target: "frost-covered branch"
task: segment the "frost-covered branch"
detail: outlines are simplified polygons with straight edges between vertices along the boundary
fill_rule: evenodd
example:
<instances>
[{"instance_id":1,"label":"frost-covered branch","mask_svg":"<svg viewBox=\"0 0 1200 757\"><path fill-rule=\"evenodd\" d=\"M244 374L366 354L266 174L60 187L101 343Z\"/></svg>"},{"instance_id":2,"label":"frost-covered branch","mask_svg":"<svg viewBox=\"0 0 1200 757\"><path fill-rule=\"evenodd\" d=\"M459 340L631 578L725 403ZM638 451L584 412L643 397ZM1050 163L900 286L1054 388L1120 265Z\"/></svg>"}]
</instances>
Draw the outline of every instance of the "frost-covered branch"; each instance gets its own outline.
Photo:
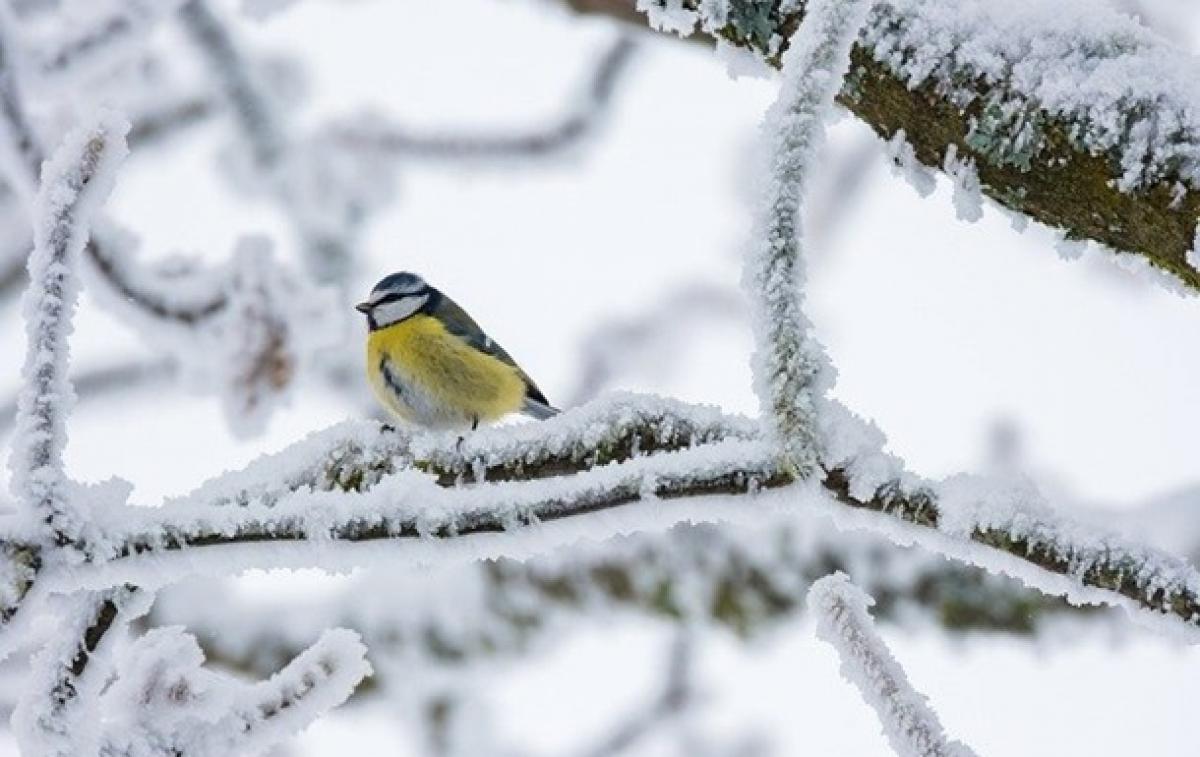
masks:
<instances>
[{"instance_id":1,"label":"frost-covered branch","mask_svg":"<svg viewBox=\"0 0 1200 757\"><path fill-rule=\"evenodd\" d=\"M748 528L724 524L680 524L662 533L633 534L594 545L577 545L526 560L502 559L444 568L404 579L387 570L353 579L335 595L312 601L239 600L218 581L189 582L163 591L148 620L153 625L184 625L196 634L210 659L256 676L268 673L326 626L342 626L360 631L377 660L406 660L414 655L450 666L474 659L522 654L559 627L562 617L609 617L615 612L634 612L672 624L718 625L746 638L766 632L801 613L810 582L834 570L851 571L878 601L878 616L900 624L918 620L956 632L979 630L1024 635L1038 631L1048 619L1067 616L1072 606L972 567L960 566L918 549L902 548L872 534L839 532L815 519L772 518ZM406 602L382 609L374 599L383 591L402 594ZM391 666L384 666L381 684L388 685ZM225 610L218 616L208 610L218 601Z\"/></svg>"},{"instance_id":2,"label":"frost-covered branch","mask_svg":"<svg viewBox=\"0 0 1200 757\"><path fill-rule=\"evenodd\" d=\"M598 322L582 338L576 363L579 367L575 387L564 394L563 407L572 407L594 399L620 374L628 375L643 370L656 372L670 369L673 362L668 356L685 344L700 337L692 327L706 319L716 322L743 315L745 301L733 287L712 285L700 282L690 282L658 296L651 307L631 317L618 317Z\"/></svg>"},{"instance_id":3,"label":"frost-covered branch","mask_svg":"<svg viewBox=\"0 0 1200 757\"><path fill-rule=\"evenodd\" d=\"M113 300L119 302L126 312L179 325L193 325L219 312L225 305L222 293L217 289L163 279L131 259L127 244L112 235L89 239L85 251L90 267L98 274L97 279L114 293ZM12 206L23 211L23 207L33 204L38 185L38 177L45 155L43 145L25 109L17 78L19 69L10 40L12 27L0 27L0 156L5 178L15 191ZM19 270L1 277L5 282L20 283ZM0 14L0 25L12 23Z\"/></svg>"},{"instance_id":4,"label":"frost-covered branch","mask_svg":"<svg viewBox=\"0 0 1200 757\"><path fill-rule=\"evenodd\" d=\"M852 66L837 100L886 140L903 131L915 159L930 169L942 171L949 150L974 163L982 193L1008 209L1062 230L1068 238L1093 240L1115 250L1134 253L1193 288L1200 288L1200 272L1188 262L1200 216L1200 98L1195 59L1130 19L1104 7L1044 5L1025 3L1018 6L981 0L883 0L876 4L852 54ZM686 34L697 28L727 45L746 50L775 66L807 10L808 0L756 2L704 2L700 0L641 0L653 25ZM634 0L564 0L577 9L634 21Z\"/></svg>"},{"instance_id":5,"label":"frost-covered branch","mask_svg":"<svg viewBox=\"0 0 1200 757\"><path fill-rule=\"evenodd\" d=\"M323 139L304 144L290 134L258 70L252 64L226 26L205 0L189 0L180 12L183 27L208 66L231 111L252 164L241 178L261 185L261 189L276 199L300 241L308 269L319 282L343 282L350 271L353 245L352 237L368 207L385 193L375 192L366 166L343 167L344 156L337 155ZM340 174L345 171L357 175L350 181Z\"/></svg>"},{"instance_id":6,"label":"frost-covered branch","mask_svg":"<svg viewBox=\"0 0 1200 757\"><path fill-rule=\"evenodd\" d=\"M817 617L817 635L835 648L841 660L842 675L857 687L863 697L877 713L889 743L899 757L972 757L974 752L959 742L948 740L937 716L923 696L913 689L904 672L876 631L867 609L875 602L839 572L814 582L809 595L809 606Z\"/></svg>"},{"instance_id":7,"label":"frost-covered branch","mask_svg":"<svg viewBox=\"0 0 1200 757\"><path fill-rule=\"evenodd\" d=\"M693 668L695 651L690 629L681 628L672 639L664 672L662 690L653 702L632 714L596 746L581 753L586 757L610 757L625 753L649 736L680 718L694 702Z\"/></svg>"},{"instance_id":8,"label":"frost-covered branch","mask_svg":"<svg viewBox=\"0 0 1200 757\"><path fill-rule=\"evenodd\" d=\"M70 324L78 296L78 260L87 241L93 214L111 190L116 165L125 157L128 122L107 116L90 128L73 132L43 169L42 185L35 211L34 246L29 265L31 284L26 297L27 351L23 372L26 380L18 405L17 427L12 462L14 492L30 514L48 525L59 545L80 540L83 526L68 499L61 455L66 443L65 419L75 397L67 376Z\"/></svg>"},{"instance_id":9,"label":"frost-covered branch","mask_svg":"<svg viewBox=\"0 0 1200 757\"><path fill-rule=\"evenodd\" d=\"M580 103L556 124L526 133L509 135L417 133L406 127L377 118L360 119L335 125L333 131L335 141L349 148L369 151L374 154L402 157L412 160L470 160L535 157L558 152L575 144L596 130L610 107L614 91L623 73L628 69L636 48L633 37L622 34L610 45L595 64L577 98Z\"/></svg>"},{"instance_id":10,"label":"frost-covered branch","mask_svg":"<svg viewBox=\"0 0 1200 757\"><path fill-rule=\"evenodd\" d=\"M180 12L184 28L205 58L222 89L240 130L250 147L254 162L264 171L274 170L286 151L284 128L260 81L256 80L253 70L221 21L213 12L205 0L189 0Z\"/></svg>"},{"instance_id":11,"label":"frost-covered branch","mask_svg":"<svg viewBox=\"0 0 1200 757\"><path fill-rule=\"evenodd\" d=\"M476 432L459 445L455 436L405 436L369 423L341 425L235 474L228 474L161 508L116 508L97 511L104 536L92 558L108 561L63 571L42 569L47 586L103 586L138 579L162 583L199 572L223 574L266 564L334 568L353 564L365 543L389 544L397 557L412 549L433 560L435 544L459 543L476 557L528 556L527 537L558 532L560 540L663 527L684 519L754 518L798 508L832 516L840 527L880 531L903 543L914 543L995 572L1017 576L1033 588L1080 603L1103 603L1143 610L1142 618L1173 619L1189 629L1200 626L1200 577L1187 562L1055 515L1030 492L958 480L936 485L911 477L880 451L878 434L847 415L833 417L820 481L796 485L777 465L771 448L756 439L756 423L679 403L616 396L541 423ZM237 551L232 547L277 543L273 551Z\"/></svg>"},{"instance_id":12,"label":"frost-covered branch","mask_svg":"<svg viewBox=\"0 0 1200 757\"><path fill-rule=\"evenodd\" d=\"M189 97L180 97L172 101L142 111L132 118L133 125L128 138L132 151L137 151L140 147L159 143L166 137L207 119L220 109L213 98L201 95L194 95Z\"/></svg>"},{"instance_id":13,"label":"frost-covered branch","mask_svg":"<svg viewBox=\"0 0 1200 757\"><path fill-rule=\"evenodd\" d=\"M37 191L37 181L44 157L40 142L32 127L17 81L16 52L12 28L2 28L0 32L0 129L3 137L0 141L0 155L4 156L0 164L6 166L6 179L15 185L20 193L30 197ZM5 15L0 12L0 25L8 20Z\"/></svg>"},{"instance_id":14,"label":"frost-covered branch","mask_svg":"<svg viewBox=\"0 0 1200 757\"><path fill-rule=\"evenodd\" d=\"M67 11L59 8L57 23L65 32L52 40L38 45L31 56L29 73L36 77L58 80L91 75L99 68L111 66L125 58L136 54L159 22L169 17L183 4L184 0L123 0L116 3L97 3L92 6L76 6L71 10L84 16L78 19L64 18Z\"/></svg>"},{"instance_id":15,"label":"frost-covered branch","mask_svg":"<svg viewBox=\"0 0 1200 757\"><path fill-rule=\"evenodd\" d=\"M329 710L345 701L372 669L365 659L366 650L355 633L340 629L326 631L318 641L265 681L251 683L203 668L204 656L193 637L177 627L153 629L122 651L117 682L101 697L98 707L107 716L99 752L104 757L174 757L180 755L214 755L259 754L305 728Z\"/></svg>"},{"instance_id":16,"label":"frost-covered branch","mask_svg":"<svg viewBox=\"0 0 1200 757\"><path fill-rule=\"evenodd\" d=\"M785 57L780 93L765 118L768 166L761 172L765 179L743 278L753 307L756 344L754 359L755 387L771 440L779 449L784 468L803 478L811 474L819 461L817 407L830 380L824 377L826 358L810 335L811 325L803 310L804 261L802 256L801 204L815 155L824 138L824 120L849 63L849 48L869 9L865 2L813 0L808 17L794 37Z\"/></svg>"},{"instance_id":17,"label":"frost-covered branch","mask_svg":"<svg viewBox=\"0 0 1200 757\"><path fill-rule=\"evenodd\" d=\"M13 716L14 726L23 754L41 757L75 757L96 753L99 740L99 727L96 704L111 667L106 661L96 661L102 645L111 646L113 628L128 618L128 609L135 600L132 590L121 588L100 592L83 592L63 598L66 608L55 630L55 638L33 657L31 678Z\"/></svg>"}]
</instances>

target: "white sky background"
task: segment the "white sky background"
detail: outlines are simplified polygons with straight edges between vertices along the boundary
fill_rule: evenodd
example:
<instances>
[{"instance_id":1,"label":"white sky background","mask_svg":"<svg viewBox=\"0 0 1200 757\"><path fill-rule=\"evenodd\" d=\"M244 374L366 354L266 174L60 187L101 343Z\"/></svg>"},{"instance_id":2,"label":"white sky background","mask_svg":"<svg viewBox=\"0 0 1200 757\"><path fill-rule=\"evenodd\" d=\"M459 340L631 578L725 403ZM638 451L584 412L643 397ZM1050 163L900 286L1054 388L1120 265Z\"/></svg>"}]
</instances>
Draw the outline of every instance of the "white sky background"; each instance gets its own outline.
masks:
<instances>
[{"instance_id":1,"label":"white sky background","mask_svg":"<svg viewBox=\"0 0 1200 757\"><path fill-rule=\"evenodd\" d=\"M1000 420L1016 428L1027 468L1068 503L1130 509L1190 489L1200 498L1195 439L1200 423L1200 298L1183 299L1112 263L1107 254L1090 248L1082 260L1060 260L1050 231L1033 227L1019 234L995 206L976 225L957 222L946 181L926 200L893 175L877 148L867 173L815 250L809 297L815 322L839 372L836 395L877 422L912 469L931 476L981 468L988 460L988 429ZM402 166L397 199L373 225L367 240L360 289L394 269L416 269L459 301L528 369L552 400L569 395L578 379L580 341L596 324L639 315L672 288L691 281L736 287L747 220L748 157L758 121L775 91L772 81L730 78L714 55L700 47L646 35L631 74L621 79L612 120L597 138L567 156L533 166ZM261 25L242 18L238 29L254 48L299 55L312 81L307 117L317 121L372 105L415 127L519 128L555 118L613 31L606 22L574 18L542 4L469 0L454 3L305 1ZM947 640L935 632L917 637L883 628L898 657L953 734L988 755L1113 754L1194 755L1191 711L1200 694L1200 652L1176 649L1137 630L1116 646L1098 632L1032 645L1002 639ZM81 479L129 478L138 501L153 502L358 410L303 386L291 408L275 416L266 436L248 442L231 441L214 400L169 391L80 408L72 428L67 465ZM705 646L704 677L714 695L709 726L728 736L764 730L784 754L889 755L873 715L837 676L835 660L803 624L790 624L747 648L715 636ZM663 641L661 629L633 619L615 619L546 650L544 659L488 678L496 725L512 744L560 755L649 694ZM142 236L147 254L180 249L223 259L241 233L283 229L269 207L233 198L211 169L222 129L208 126L183 143L129 162L109 208ZM741 321L713 317L686 326L669 353L636 360L616 384L751 413L748 328ZM302 754L329 754L361 745L368 753L397 754L404 741L386 706L351 708L315 726ZM145 349L120 324L85 302L73 346L80 367ZM14 388L24 338L10 311L0 322L0 388ZM863 124L846 117L832 129L828 170L875 140ZM1172 28L1195 50L1200 49L1200 11ZM308 591L301 581L260 583L272 591ZM1160 0L1153 11L1183 19L1183 6Z\"/></svg>"}]
</instances>

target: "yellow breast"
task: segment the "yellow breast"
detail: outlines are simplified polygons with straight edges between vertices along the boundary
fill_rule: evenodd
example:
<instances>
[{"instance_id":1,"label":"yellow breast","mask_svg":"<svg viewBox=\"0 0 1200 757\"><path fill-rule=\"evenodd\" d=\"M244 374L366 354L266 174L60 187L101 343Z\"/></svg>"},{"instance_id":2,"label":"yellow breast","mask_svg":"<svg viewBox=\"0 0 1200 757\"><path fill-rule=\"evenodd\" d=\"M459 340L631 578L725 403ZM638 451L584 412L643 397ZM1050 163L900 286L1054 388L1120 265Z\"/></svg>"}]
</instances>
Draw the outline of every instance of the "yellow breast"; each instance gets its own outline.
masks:
<instances>
[{"instance_id":1,"label":"yellow breast","mask_svg":"<svg viewBox=\"0 0 1200 757\"><path fill-rule=\"evenodd\" d=\"M479 351L448 331L437 319L424 315L417 315L391 326L373 331L368 335L367 372L377 396L395 414L408 421L436 428L470 426L473 420L492 421L522 408L527 388L517 368ZM386 375L382 366L386 363L389 369Z\"/></svg>"}]
</instances>

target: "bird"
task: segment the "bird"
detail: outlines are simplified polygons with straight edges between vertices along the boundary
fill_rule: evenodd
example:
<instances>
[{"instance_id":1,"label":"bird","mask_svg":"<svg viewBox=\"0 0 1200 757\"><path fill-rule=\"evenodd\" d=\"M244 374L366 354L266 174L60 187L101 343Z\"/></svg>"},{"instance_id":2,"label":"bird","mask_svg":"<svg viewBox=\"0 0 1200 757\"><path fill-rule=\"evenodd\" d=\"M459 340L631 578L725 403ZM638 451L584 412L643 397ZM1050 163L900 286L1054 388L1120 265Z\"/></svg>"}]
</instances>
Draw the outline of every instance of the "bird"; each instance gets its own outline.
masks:
<instances>
[{"instance_id":1,"label":"bird","mask_svg":"<svg viewBox=\"0 0 1200 757\"><path fill-rule=\"evenodd\" d=\"M558 414L529 375L448 296L414 273L403 271L386 276L373 287L367 300L354 306L367 320L366 368L372 389L387 410L404 421L433 430L475 430L481 422L492 423L511 413L523 413L540 421Z\"/></svg>"}]
</instances>

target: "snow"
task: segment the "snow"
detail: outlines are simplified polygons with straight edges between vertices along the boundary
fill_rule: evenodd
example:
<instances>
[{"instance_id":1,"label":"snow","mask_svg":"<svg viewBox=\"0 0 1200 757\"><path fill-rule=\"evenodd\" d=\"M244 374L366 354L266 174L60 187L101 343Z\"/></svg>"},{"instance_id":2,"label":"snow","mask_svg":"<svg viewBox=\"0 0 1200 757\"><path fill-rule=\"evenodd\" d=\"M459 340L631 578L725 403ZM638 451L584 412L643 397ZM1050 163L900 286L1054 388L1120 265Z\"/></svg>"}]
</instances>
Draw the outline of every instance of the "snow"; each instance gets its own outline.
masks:
<instances>
[{"instance_id":1,"label":"snow","mask_svg":"<svg viewBox=\"0 0 1200 757\"><path fill-rule=\"evenodd\" d=\"M845 472L849 485L848 494L861 501L868 501L882 488L898 481L910 486L914 485L905 471L903 461L894 455L884 452L885 435L875 424L858 416L839 402L830 400L824 404L819 419L823 453L822 461L827 469L839 469Z\"/></svg>"},{"instance_id":2,"label":"snow","mask_svg":"<svg viewBox=\"0 0 1200 757\"><path fill-rule=\"evenodd\" d=\"M889 743L899 757L971 757L975 753L960 743L947 740L939 719L924 697L913 689L905 673L875 630L867 609L874 605L874 600L851 582L844 573L834 573L813 583L808 596L808 608L817 615L817 635L836 648L841 659L841 671L844 678L857 687L864 700L876 711Z\"/></svg>"},{"instance_id":3,"label":"snow","mask_svg":"<svg viewBox=\"0 0 1200 757\"><path fill-rule=\"evenodd\" d=\"M692 33L699 18L698 13L685 7L683 0L637 0L636 5L637 10L647 14L648 22L652 29L686 36Z\"/></svg>"}]
</instances>

